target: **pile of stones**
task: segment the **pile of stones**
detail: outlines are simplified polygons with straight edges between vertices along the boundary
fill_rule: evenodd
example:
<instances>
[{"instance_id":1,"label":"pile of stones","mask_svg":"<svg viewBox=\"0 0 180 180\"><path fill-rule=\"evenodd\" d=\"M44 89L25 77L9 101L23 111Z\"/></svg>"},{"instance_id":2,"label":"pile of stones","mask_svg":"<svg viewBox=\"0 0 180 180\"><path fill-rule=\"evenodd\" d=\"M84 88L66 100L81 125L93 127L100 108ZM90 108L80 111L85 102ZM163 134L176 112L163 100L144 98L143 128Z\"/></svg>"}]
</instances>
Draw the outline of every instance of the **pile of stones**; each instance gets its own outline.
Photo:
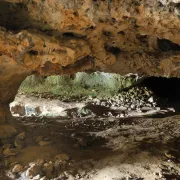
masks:
<instances>
[{"instance_id":1,"label":"pile of stones","mask_svg":"<svg viewBox=\"0 0 180 180\"><path fill-rule=\"evenodd\" d=\"M70 165L70 157L66 154L59 154L55 156L53 160L49 161L50 160L39 159L34 162L29 163L28 165L23 167L21 164L15 164L9 172L8 171L10 177L15 179L24 180L44 180L53 179L60 176L63 171Z\"/></svg>"}]
</instances>

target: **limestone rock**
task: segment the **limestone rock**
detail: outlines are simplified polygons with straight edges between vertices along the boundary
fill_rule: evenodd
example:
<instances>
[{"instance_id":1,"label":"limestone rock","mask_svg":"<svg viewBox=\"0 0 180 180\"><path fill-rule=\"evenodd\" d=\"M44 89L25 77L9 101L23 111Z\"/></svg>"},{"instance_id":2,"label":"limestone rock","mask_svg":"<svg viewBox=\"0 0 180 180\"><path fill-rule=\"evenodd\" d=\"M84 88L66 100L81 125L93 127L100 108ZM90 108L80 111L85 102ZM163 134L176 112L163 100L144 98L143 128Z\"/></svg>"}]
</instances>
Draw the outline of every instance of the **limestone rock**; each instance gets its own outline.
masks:
<instances>
[{"instance_id":1,"label":"limestone rock","mask_svg":"<svg viewBox=\"0 0 180 180\"><path fill-rule=\"evenodd\" d=\"M13 167L12 172L14 173L18 173L22 172L23 168L23 166L19 164L17 164Z\"/></svg>"},{"instance_id":2,"label":"limestone rock","mask_svg":"<svg viewBox=\"0 0 180 180\"><path fill-rule=\"evenodd\" d=\"M38 160L35 162L30 164L30 166L26 171L26 177L31 178L32 178L38 175L38 174L42 174L42 166L44 162L44 160Z\"/></svg>"},{"instance_id":3,"label":"limestone rock","mask_svg":"<svg viewBox=\"0 0 180 180\"><path fill-rule=\"evenodd\" d=\"M6 157L12 156L16 156L18 152L17 151L16 149L12 149L8 148L3 151L3 155Z\"/></svg>"},{"instance_id":4,"label":"limestone rock","mask_svg":"<svg viewBox=\"0 0 180 180\"><path fill-rule=\"evenodd\" d=\"M59 171L63 171L61 170L65 169L66 166L68 162L66 161L62 161L64 160L57 159L56 161L55 159L54 167L57 173L59 173Z\"/></svg>"},{"instance_id":5,"label":"limestone rock","mask_svg":"<svg viewBox=\"0 0 180 180\"><path fill-rule=\"evenodd\" d=\"M67 161L71 158L66 154L59 154L55 156L56 161L57 160Z\"/></svg>"},{"instance_id":6,"label":"limestone rock","mask_svg":"<svg viewBox=\"0 0 180 180\"><path fill-rule=\"evenodd\" d=\"M40 180L40 175L39 174L34 177L33 176L33 180Z\"/></svg>"},{"instance_id":7,"label":"limestone rock","mask_svg":"<svg viewBox=\"0 0 180 180\"><path fill-rule=\"evenodd\" d=\"M24 140L26 136L25 133L26 132L23 132L19 134L19 136L18 134L16 138L20 140Z\"/></svg>"},{"instance_id":8,"label":"limestone rock","mask_svg":"<svg viewBox=\"0 0 180 180\"><path fill-rule=\"evenodd\" d=\"M42 1L41 3L34 0L30 1L22 0L11 1L7 0L0 1L0 10L5 9L2 13L0 19L0 26L2 26L0 33L0 38L1 62L1 67L10 67L3 69L2 75L3 80L7 71L12 74L20 74L36 72L44 75L57 74L69 74L90 69L115 72L123 74L136 73L145 75L164 76L173 76L180 77L179 54L177 53L180 49L179 31L180 26L177 8L171 8L176 5L178 1L145 1L135 2L132 0L126 1L120 0L108 1L89 1L83 0L79 3L73 0L67 1ZM20 5L10 6L10 4L17 1ZM17 30L16 34L10 32L12 30ZM8 88L12 85L8 80ZM38 12L43 9L43 13ZM9 72L13 68L15 71ZM32 29L30 30L21 30L23 29ZM11 79L12 75L7 78ZM20 81L23 80L18 77Z\"/></svg>"},{"instance_id":9,"label":"limestone rock","mask_svg":"<svg viewBox=\"0 0 180 180\"><path fill-rule=\"evenodd\" d=\"M16 136L14 144L17 148L22 149L24 146L25 132L21 133L20 134Z\"/></svg>"},{"instance_id":10,"label":"limestone rock","mask_svg":"<svg viewBox=\"0 0 180 180\"><path fill-rule=\"evenodd\" d=\"M49 162L44 164L42 169L45 174L47 178L52 178L53 174L54 165L53 165L52 161Z\"/></svg>"},{"instance_id":11,"label":"limestone rock","mask_svg":"<svg viewBox=\"0 0 180 180\"><path fill-rule=\"evenodd\" d=\"M15 106L11 107L11 112L14 114L19 114L20 116L24 116L25 114L25 107L24 106L20 104L16 104Z\"/></svg>"}]
</instances>

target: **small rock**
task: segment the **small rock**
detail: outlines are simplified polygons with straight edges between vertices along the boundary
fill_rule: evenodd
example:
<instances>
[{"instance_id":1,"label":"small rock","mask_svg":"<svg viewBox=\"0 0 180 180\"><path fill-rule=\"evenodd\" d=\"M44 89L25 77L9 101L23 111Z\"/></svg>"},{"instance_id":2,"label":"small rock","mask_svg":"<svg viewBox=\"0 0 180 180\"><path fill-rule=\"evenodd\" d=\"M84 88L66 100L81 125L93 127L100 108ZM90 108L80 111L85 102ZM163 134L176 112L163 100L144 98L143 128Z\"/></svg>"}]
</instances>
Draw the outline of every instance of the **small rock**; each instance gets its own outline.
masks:
<instances>
[{"instance_id":1,"label":"small rock","mask_svg":"<svg viewBox=\"0 0 180 180\"><path fill-rule=\"evenodd\" d=\"M16 164L13 168L12 171L14 173L18 173L22 172L23 168L20 164Z\"/></svg>"},{"instance_id":2,"label":"small rock","mask_svg":"<svg viewBox=\"0 0 180 180\"><path fill-rule=\"evenodd\" d=\"M40 178L40 174L36 175L34 178L33 176L33 180L39 180Z\"/></svg>"},{"instance_id":3,"label":"small rock","mask_svg":"<svg viewBox=\"0 0 180 180\"><path fill-rule=\"evenodd\" d=\"M41 180L48 180L45 176L41 178L39 179Z\"/></svg>"},{"instance_id":4,"label":"small rock","mask_svg":"<svg viewBox=\"0 0 180 180\"><path fill-rule=\"evenodd\" d=\"M23 148L25 143L24 142L25 136L25 132L21 133L20 134L16 136L14 144L15 146L16 147L20 149L22 149Z\"/></svg>"},{"instance_id":5,"label":"small rock","mask_svg":"<svg viewBox=\"0 0 180 180\"><path fill-rule=\"evenodd\" d=\"M172 155L171 152L167 151L164 153L167 158L171 159L175 159L175 156Z\"/></svg>"},{"instance_id":6,"label":"small rock","mask_svg":"<svg viewBox=\"0 0 180 180\"><path fill-rule=\"evenodd\" d=\"M12 149L8 148L3 151L3 155L6 157L12 156L16 156L17 154L17 150L16 149Z\"/></svg>"},{"instance_id":7,"label":"small rock","mask_svg":"<svg viewBox=\"0 0 180 180\"><path fill-rule=\"evenodd\" d=\"M66 154L59 154L55 156L56 161L57 160L67 161L71 158Z\"/></svg>"},{"instance_id":8,"label":"small rock","mask_svg":"<svg viewBox=\"0 0 180 180\"><path fill-rule=\"evenodd\" d=\"M153 103L154 102L153 97L150 97L148 100L148 102Z\"/></svg>"},{"instance_id":9,"label":"small rock","mask_svg":"<svg viewBox=\"0 0 180 180\"><path fill-rule=\"evenodd\" d=\"M43 160L37 160L35 163L31 163L30 166L26 171L26 177L31 178L38 175L39 173L41 176L42 172L42 169L41 169L44 162Z\"/></svg>"},{"instance_id":10,"label":"small rock","mask_svg":"<svg viewBox=\"0 0 180 180\"><path fill-rule=\"evenodd\" d=\"M24 116L25 114L25 108L23 104L15 104L15 105L11 107L11 111L13 114L17 114L21 116Z\"/></svg>"},{"instance_id":11,"label":"small rock","mask_svg":"<svg viewBox=\"0 0 180 180\"><path fill-rule=\"evenodd\" d=\"M53 174L53 172L54 166L52 162L50 161L49 163L45 163L42 169L45 174L47 178L51 178Z\"/></svg>"},{"instance_id":12,"label":"small rock","mask_svg":"<svg viewBox=\"0 0 180 180\"><path fill-rule=\"evenodd\" d=\"M66 161L60 160L56 160L54 164L54 167L57 172L59 172L61 170L65 169L66 166L68 162Z\"/></svg>"},{"instance_id":13,"label":"small rock","mask_svg":"<svg viewBox=\"0 0 180 180\"><path fill-rule=\"evenodd\" d=\"M26 135L25 136L25 132L20 133L19 136L18 134L16 138L20 140L24 140Z\"/></svg>"},{"instance_id":14,"label":"small rock","mask_svg":"<svg viewBox=\"0 0 180 180\"><path fill-rule=\"evenodd\" d=\"M24 141L16 139L15 140L14 144L16 148L17 147L19 149L25 148L24 147Z\"/></svg>"}]
</instances>

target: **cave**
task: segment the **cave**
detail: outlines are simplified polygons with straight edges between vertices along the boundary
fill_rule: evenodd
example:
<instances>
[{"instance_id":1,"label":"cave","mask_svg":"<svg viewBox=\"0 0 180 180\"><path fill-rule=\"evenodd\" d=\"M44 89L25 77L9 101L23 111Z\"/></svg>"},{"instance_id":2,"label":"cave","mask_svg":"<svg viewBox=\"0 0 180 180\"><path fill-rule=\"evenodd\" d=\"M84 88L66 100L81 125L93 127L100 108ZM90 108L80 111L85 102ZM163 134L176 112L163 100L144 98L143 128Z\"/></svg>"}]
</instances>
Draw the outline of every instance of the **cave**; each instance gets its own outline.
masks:
<instances>
[{"instance_id":1,"label":"cave","mask_svg":"<svg viewBox=\"0 0 180 180\"><path fill-rule=\"evenodd\" d=\"M154 77L148 77L150 78L146 78L143 82L143 84L151 89L152 89L152 91L156 93L158 97L166 98L170 101L179 102L180 98L180 93L179 95L180 89L180 79L178 78L172 78Z\"/></svg>"},{"instance_id":2,"label":"cave","mask_svg":"<svg viewBox=\"0 0 180 180\"><path fill-rule=\"evenodd\" d=\"M148 77L150 78L145 78L142 83L145 86L152 90L159 98L164 99L165 102L166 100L166 103L170 105L170 104L175 108L177 113L180 111L179 105L180 99L180 93L179 95L180 89L180 79L178 78L173 78L155 77Z\"/></svg>"},{"instance_id":3,"label":"cave","mask_svg":"<svg viewBox=\"0 0 180 180\"><path fill-rule=\"evenodd\" d=\"M33 179L43 180L60 179L106 180L121 179L180 179L180 153L179 149L180 135L179 131L180 69L180 35L179 2L174 0L142 1L138 2L119 0L68 0L1 0L0 5L0 179L26 180ZM39 79L38 83L30 82L31 77Z\"/></svg>"}]
</instances>

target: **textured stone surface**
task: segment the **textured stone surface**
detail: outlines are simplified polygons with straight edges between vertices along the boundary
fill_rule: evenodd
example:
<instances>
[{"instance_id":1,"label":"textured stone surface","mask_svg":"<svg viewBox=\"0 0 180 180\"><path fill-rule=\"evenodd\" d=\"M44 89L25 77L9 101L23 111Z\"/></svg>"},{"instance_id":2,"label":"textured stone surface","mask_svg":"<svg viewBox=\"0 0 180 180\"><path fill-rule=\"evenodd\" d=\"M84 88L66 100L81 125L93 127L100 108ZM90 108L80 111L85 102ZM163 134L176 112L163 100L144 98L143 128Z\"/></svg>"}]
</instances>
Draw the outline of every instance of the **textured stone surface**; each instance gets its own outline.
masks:
<instances>
[{"instance_id":1,"label":"textured stone surface","mask_svg":"<svg viewBox=\"0 0 180 180\"><path fill-rule=\"evenodd\" d=\"M45 75L67 73L72 73L88 69L96 69L104 71L109 71L124 74L131 72L147 75L164 76L180 76L179 65L180 36L179 9L179 1L171 0L132 1L114 0L115 1L106 0L102 1L88 0L72 0L68 1L50 0L33 0L29 1L25 0L8 0L0 2L1 10L0 25L7 30L1 30L0 37L1 41L0 46L1 54L6 57L1 57L1 59L7 58L30 71L35 71Z\"/></svg>"},{"instance_id":2,"label":"textured stone surface","mask_svg":"<svg viewBox=\"0 0 180 180\"><path fill-rule=\"evenodd\" d=\"M141 75L151 76L180 77L180 22L179 17L180 13L179 0L95 0L1 0L0 3L0 98L0 106L4 106L13 100L21 82L29 75L35 72L43 75L62 74L72 74L79 71L92 70L96 70L119 73L123 75L127 73L137 73ZM3 108L0 109L0 123L9 119L5 117Z\"/></svg>"}]
</instances>

